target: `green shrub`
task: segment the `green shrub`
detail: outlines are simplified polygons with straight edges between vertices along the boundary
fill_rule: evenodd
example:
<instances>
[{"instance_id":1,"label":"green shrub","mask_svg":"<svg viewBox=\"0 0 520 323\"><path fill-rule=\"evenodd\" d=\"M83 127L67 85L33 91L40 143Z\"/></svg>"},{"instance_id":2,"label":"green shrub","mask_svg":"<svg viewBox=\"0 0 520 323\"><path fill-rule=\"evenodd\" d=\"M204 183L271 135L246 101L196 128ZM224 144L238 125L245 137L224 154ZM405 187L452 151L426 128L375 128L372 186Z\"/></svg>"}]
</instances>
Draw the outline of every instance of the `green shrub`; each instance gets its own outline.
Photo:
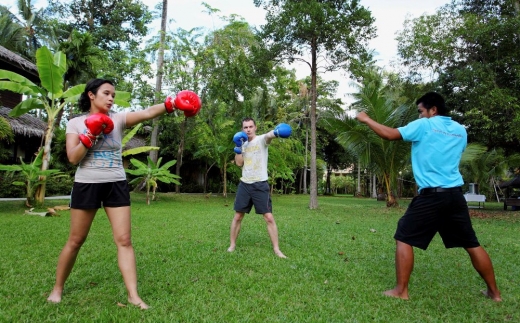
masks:
<instances>
[{"instance_id":1,"label":"green shrub","mask_svg":"<svg viewBox=\"0 0 520 323\"><path fill-rule=\"evenodd\" d=\"M74 181L74 177L72 176L70 177L66 177L52 178L46 181L46 196L70 195Z\"/></svg>"},{"instance_id":2,"label":"green shrub","mask_svg":"<svg viewBox=\"0 0 520 323\"><path fill-rule=\"evenodd\" d=\"M26 195L25 187L21 186L11 185L15 181L25 182L25 177L20 175L8 175L4 172L0 172L0 198L24 198Z\"/></svg>"}]
</instances>

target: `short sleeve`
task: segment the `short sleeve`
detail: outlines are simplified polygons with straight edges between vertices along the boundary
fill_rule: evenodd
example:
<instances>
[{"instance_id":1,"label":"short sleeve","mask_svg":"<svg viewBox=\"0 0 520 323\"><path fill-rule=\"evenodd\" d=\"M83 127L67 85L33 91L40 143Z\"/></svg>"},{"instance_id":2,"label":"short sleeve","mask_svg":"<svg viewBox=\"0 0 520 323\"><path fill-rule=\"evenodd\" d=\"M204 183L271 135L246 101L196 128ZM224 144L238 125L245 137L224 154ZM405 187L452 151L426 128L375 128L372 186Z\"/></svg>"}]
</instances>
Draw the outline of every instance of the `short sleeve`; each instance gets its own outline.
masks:
<instances>
[{"instance_id":1,"label":"short sleeve","mask_svg":"<svg viewBox=\"0 0 520 323\"><path fill-rule=\"evenodd\" d=\"M428 119L424 118L422 119L418 119L409 123L409 124L403 127L401 127L397 128L401 135L404 141L412 142L416 141L420 141L425 133L425 129Z\"/></svg>"}]
</instances>

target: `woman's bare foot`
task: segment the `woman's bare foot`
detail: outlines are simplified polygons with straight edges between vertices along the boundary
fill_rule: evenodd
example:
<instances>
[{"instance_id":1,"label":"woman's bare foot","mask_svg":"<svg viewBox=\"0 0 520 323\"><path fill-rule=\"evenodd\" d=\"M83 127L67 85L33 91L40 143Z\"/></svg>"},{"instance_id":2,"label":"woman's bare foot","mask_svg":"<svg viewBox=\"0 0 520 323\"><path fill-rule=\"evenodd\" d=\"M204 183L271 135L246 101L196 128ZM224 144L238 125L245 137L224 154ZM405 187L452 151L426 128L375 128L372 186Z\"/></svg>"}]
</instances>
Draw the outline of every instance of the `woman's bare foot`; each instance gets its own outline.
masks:
<instances>
[{"instance_id":1,"label":"woman's bare foot","mask_svg":"<svg viewBox=\"0 0 520 323\"><path fill-rule=\"evenodd\" d=\"M279 250L275 250L274 252L278 257L283 258L288 258Z\"/></svg>"},{"instance_id":2,"label":"woman's bare foot","mask_svg":"<svg viewBox=\"0 0 520 323\"><path fill-rule=\"evenodd\" d=\"M501 293L495 294L488 290L483 290L481 291L484 296L493 300L493 301L500 302L502 301L500 294Z\"/></svg>"},{"instance_id":3,"label":"woman's bare foot","mask_svg":"<svg viewBox=\"0 0 520 323\"><path fill-rule=\"evenodd\" d=\"M54 303L59 303L61 302L62 294L62 290L59 290L53 289L48 298L47 297L47 301Z\"/></svg>"},{"instance_id":4,"label":"woman's bare foot","mask_svg":"<svg viewBox=\"0 0 520 323\"><path fill-rule=\"evenodd\" d=\"M226 250L229 252L233 252L235 250L235 246L231 246Z\"/></svg>"},{"instance_id":5,"label":"woman's bare foot","mask_svg":"<svg viewBox=\"0 0 520 323\"><path fill-rule=\"evenodd\" d=\"M393 290L388 290L384 292L383 291L383 295L391 297L398 298L405 300L409 300L409 297L407 292L400 293L395 289L391 289Z\"/></svg>"},{"instance_id":6,"label":"woman's bare foot","mask_svg":"<svg viewBox=\"0 0 520 323\"><path fill-rule=\"evenodd\" d=\"M138 307L143 310L149 309L149 307L143 300L138 297L134 297L136 298L128 298L128 302L133 305Z\"/></svg>"}]
</instances>

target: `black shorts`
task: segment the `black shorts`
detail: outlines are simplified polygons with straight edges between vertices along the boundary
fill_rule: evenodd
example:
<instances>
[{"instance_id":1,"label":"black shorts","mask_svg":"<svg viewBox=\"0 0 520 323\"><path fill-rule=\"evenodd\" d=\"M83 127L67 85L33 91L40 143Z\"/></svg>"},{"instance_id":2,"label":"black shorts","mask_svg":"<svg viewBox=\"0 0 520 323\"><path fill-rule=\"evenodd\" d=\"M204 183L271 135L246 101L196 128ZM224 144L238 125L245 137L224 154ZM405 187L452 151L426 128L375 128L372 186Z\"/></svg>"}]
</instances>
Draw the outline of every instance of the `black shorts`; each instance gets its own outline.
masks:
<instances>
[{"instance_id":1,"label":"black shorts","mask_svg":"<svg viewBox=\"0 0 520 323\"><path fill-rule=\"evenodd\" d=\"M446 248L462 247L465 248L472 248L480 246L474 230L472 227L466 200L461 192L439 192L415 196L406 212L399 221L394 238L399 241L406 243L412 246L426 250L431 241L438 231Z\"/></svg>"},{"instance_id":2,"label":"black shorts","mask_svg":"<svg viewBox=\"0 0 520 323\"><path fill-rule=\"evenodd\" d=\"M256 214L272 213L272 203L270 193L270 189L269 184L265 181L249 184L242 182L239 183L234 204L234 211L244 213L249 213L254 205Z\"/></svg>"},{"instance_id":3,"label":"black shorts","mask_svg":"<svg viewBox=\"0 0 520 323\"><path fill-rule=\"evenodd\" d=\"M84 183L74 182L71 194L70 207L77 209L97 209L103 207L115 207L130 206L130 197L128 184L126 180L122 181L103 183Z\"/></svg>"}]
</instances>

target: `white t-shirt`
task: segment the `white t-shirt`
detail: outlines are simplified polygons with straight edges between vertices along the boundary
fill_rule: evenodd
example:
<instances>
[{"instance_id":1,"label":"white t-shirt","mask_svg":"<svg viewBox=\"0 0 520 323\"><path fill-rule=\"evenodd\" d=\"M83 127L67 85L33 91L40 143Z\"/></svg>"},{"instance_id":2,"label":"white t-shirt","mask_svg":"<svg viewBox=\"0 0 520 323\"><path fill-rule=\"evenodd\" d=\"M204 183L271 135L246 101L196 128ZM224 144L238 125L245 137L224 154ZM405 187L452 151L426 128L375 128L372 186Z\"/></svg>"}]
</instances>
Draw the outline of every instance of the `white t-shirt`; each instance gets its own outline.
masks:
<instances>
[{"instance_id":1,"label":"white t-shirt","mask_svg":"<svg viewBox=\"0 0 520 323\"><path fill-rule=\"evenodd\" d=\"M126 112L120 113L110 113L109 116L114 123L114 129L110 134L104 135L103 134L98 137L97 142L87 153L85 157L81 160L75 174L75 182L86 183L105 183L126 180L126 175L123 167L122 156L122 139L124 131L126 127ZM85 134L87 130L84 122L88 115L84 115L71 119L68 123L66 129L66 133Z\"/></svg>"},{"instance_id":2,"label":"white t-shirt","mask_svg":"<svg viewBox=\"0 0 520 323\"><path fill-rule=\"evenodd\" d=\"M268 180L268 173L267 169L268 157L268 144L265 139L266 134L257 136L251 141L246 142L242 147L242 153L244 161L242 168L242 174L241 181L249 184Z\"/></svg>"}]
</instances>

